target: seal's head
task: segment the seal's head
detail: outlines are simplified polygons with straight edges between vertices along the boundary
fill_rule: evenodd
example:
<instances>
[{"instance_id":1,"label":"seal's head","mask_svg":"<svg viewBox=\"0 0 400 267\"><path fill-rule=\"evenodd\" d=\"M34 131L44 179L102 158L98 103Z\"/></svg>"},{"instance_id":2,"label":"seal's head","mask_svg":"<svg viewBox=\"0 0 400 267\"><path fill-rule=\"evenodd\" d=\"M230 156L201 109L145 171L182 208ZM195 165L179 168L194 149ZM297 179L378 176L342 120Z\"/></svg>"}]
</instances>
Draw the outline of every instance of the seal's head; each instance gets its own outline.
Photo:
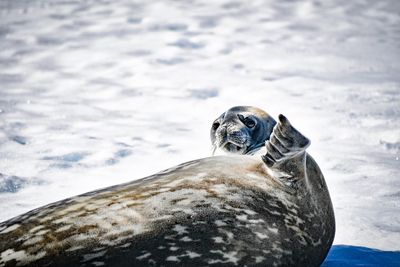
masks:
<instances>
[{"instance_id":1,"label":"seal's head","mask_svg":"<svg viewBox=\"0 0 400 267\"><path fill-rule=\"evenodd\" d=\"M215 120L212 125L210 135L213 148L213 153L218 149L227 153L242 154L252 154L259 149L264 146L266 140L268 140L275 125L276 121L267 113L259 108L248 106L236 106L223 113L220 117Z\"/></svg>"}]
</instances>

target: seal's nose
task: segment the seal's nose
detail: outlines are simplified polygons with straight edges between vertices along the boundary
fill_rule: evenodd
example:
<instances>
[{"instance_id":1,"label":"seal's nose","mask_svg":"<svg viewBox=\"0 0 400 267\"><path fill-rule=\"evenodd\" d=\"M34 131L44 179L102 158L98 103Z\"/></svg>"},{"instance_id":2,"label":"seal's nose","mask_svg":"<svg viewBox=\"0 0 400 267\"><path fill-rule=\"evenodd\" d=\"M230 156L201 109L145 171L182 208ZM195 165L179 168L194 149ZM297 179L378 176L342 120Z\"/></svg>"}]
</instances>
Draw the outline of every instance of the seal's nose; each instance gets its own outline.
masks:
<instances>
[{"instance_id":1,"label":"seal's nose","mask_svg":"<svg viewBox=\"0 0 400 267\"><path fill-rule=\"evenodd\" d=\"M219 134L223 135L227 135L227 129L225 125L223 126L221 126L219 132Z\"/></svg>"}]
</instances>

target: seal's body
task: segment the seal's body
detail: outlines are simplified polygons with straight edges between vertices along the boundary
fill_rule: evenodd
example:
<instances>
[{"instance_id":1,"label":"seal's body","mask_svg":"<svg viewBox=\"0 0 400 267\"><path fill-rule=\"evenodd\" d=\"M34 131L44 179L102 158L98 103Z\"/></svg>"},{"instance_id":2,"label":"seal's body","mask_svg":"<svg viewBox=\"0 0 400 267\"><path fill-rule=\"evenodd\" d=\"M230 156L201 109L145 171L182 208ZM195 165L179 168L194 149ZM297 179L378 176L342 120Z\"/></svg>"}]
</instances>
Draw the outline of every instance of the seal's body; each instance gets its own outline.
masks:
<instances>
[{"instance_id":1,"label":"seal's body","mask_svg":"<svg viewBox=\"0 0 400 267\"><path fill-rule=\"evenodd\" d=\"M281 145L288 148L288 152L280 157L267 146L268 152L263 159L249 156L229 156L205 158L186 163L143 179L70 198L32 211L0 224L0 266L163 266L170 265L193 266L221 265L242 266L258 265L263 266L317 266L322 263L331 245L334 235L334 220L331 202L323 176L314 160L304 152L309 143L304 143L284 117L272 133L282 139Z\"/></svg>"}]
</instances>

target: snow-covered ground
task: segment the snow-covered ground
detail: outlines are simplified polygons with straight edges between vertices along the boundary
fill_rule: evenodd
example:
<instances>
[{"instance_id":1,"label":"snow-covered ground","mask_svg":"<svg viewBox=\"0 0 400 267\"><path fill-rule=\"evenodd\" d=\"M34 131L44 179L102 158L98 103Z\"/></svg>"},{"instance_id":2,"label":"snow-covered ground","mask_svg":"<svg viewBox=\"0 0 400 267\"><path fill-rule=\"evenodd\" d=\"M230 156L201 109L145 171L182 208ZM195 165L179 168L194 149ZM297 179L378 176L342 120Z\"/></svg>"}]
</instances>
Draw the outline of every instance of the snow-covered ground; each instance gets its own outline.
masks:
<instances>
[{"instance_id":1,"label":"snow-covered ground","mask_svg":"<svg viewBox=\"0 0 400 267\"><path fill-rule=\"evenodd\" d=\"M400 1L347 0L327 1L310 0L304 1L212 1L190 0L185 1L105 0L0 0L0 221L4 220L47 203L95 189L143 177L182 162L210 155L209 130L212 121L229 107L237 105L253 105L264 109L274 116L283 113L313 142L309 151L318 162L326 177L336 212L337 228L335 243L400 251Z\"/></svg>"}]
</instances>

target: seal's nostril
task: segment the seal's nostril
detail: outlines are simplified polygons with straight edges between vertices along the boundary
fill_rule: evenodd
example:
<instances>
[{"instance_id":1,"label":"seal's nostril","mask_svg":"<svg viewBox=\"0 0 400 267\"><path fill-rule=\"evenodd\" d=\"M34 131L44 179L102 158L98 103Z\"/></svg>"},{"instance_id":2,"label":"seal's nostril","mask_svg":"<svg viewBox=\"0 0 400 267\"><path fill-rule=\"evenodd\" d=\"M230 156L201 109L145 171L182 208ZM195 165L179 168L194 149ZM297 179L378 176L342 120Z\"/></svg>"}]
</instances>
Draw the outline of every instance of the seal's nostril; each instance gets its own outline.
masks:
<instances>
[{"instance_id":1,"label":"seal's nostril","mask_svg":"<svg viewBox=\"0 0 400 267\"><path fill-rule=\"evenodd\" d=\"M220 125L220 123L218 122L214 122L212 126L213 131L214 130L217 130Z\"/></svg>"},{"instance_id":2,"label":"seal's nostril","mask_svg":"<svg viewBox=\"0 0 400 267\"><path fill-rule=\"evenodd\" d=\"M220 135L226 136L227 134L227 129L225 127L221 127L219 131Z\"/></svg>"}]
</instances>

